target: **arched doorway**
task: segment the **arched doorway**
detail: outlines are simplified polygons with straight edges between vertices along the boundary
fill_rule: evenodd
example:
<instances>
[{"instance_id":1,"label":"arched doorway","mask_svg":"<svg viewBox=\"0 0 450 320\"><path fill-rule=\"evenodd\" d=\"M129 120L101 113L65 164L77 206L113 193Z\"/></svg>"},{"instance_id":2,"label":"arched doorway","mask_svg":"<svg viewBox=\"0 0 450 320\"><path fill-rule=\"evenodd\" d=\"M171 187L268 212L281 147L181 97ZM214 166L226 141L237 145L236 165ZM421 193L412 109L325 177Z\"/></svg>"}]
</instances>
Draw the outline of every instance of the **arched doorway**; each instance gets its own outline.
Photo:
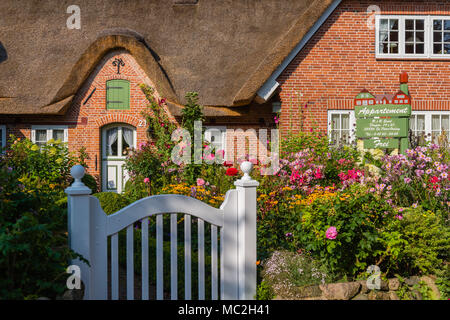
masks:
<instances>
[{"instance_id":1,"label":"arched doorway","mask_svg":"<svg viewBox=\"0 0 450 320\"><path fill-rule=\"evenodd\" d=\"M111 124L102 128L102 191L107 192L115 192L120 193L124 190L125 184L129 177L127 172L124 167L125 160L130 151L136 147L136 129L130 125L122 124Z\"/></svg>"}]
</instances>

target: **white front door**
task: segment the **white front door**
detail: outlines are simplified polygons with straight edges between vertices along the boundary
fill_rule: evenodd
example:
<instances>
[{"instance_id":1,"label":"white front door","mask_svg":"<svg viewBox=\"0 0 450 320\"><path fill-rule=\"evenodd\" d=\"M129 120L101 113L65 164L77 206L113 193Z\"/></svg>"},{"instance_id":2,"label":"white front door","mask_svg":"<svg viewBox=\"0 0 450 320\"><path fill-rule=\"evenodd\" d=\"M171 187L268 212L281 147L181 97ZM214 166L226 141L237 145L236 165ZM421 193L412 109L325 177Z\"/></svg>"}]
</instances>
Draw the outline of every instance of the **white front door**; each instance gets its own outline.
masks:
<instances>
[{"instance_id":1,"label":"white front door","mask_svg":"<svg viewBox=\"0 0 450 320\"><path fill-rule=\"evenodd\" d=\"M124 192L125 184L129 177L127 172L124 166L126 157L131 149L136 147L136 129L130 126L122 124L117 124L113 125L109 125L102 130L102 191L107 192L115 192L119 193Z\"/></svg>"}]
</instances>

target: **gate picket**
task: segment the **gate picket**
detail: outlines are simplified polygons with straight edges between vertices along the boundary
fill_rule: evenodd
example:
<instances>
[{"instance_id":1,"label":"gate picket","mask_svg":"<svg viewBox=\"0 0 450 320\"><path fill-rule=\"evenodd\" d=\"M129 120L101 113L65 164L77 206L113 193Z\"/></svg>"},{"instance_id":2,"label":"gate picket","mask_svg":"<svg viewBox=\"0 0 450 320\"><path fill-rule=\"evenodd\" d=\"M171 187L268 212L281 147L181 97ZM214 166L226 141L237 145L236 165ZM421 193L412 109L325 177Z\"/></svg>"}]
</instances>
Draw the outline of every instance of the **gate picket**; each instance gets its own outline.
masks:
<instances>
[{"instance_id":1,"label":"gate picket","mask_svg":"<svg viewBox=\"0 0 450 320\"><path fill-rule=\"evenodd\" d=\"M156 280L157 300L163 300L163 279L164 281L163 272L163 216L159 213L156 218L156 259L157 267L156 271L157 275Z\"/></svg>"},{"instance_id":2,"label":"gate picket","mask_svg":"<svg viewBox=\"0 0 450 320\"><path fill-rule=\"evenodd\" d=\"M177 213L172 213L170 217L171 218L170 223L171 246L171 300L178 300L178 295L177 262Z\"/></svg>"},{"instance_id":3,"label":"gate picket","mask_svg":"<svg viewBox=\"0 0 450 320\"><path fill-rule=\"evenodd\" d=\"M142 289L142 300L149 300L149 272L148 259L149 261L148 252L148 230L149 218L145 218L141 220L141 231L142 229L141 245L142 251L141 255L142 259L141 263L142 269L141 273L142 283L141 285Z\"/></svg>"},{"instance_id":4,"label":"gate picket","mask_svg":"<svg viewBox=\"0 0 450 320\"><path fill-rule=\"evenodd\" d=\"M119 260L118 251L118 233L116 233L111 236L111 292L111 299L114 300L118 300L119 298L119 268L118 264Z\"/></svg>"},{"instance_id":5,"label":"gate picket","mask_svg":"<svg viewBox=\"0 0 450 320\"><path fill-rule=\"evenodd\" d=\"M185 237L185 300L191 300L191 216L189 215L185 215L184 219Z\"/></svg>"},{"instance_id":6,"label":"gate picket","mask_svg":"<svg viewBox=\"0 0 450 320\"><path fill-rule=\"evenodd\" d=\"M126 271L127 273L127 300L134 300L134 243L133 224L132 224L127 227L126 242L127 269Z\"/></svg>"}]
</instances>

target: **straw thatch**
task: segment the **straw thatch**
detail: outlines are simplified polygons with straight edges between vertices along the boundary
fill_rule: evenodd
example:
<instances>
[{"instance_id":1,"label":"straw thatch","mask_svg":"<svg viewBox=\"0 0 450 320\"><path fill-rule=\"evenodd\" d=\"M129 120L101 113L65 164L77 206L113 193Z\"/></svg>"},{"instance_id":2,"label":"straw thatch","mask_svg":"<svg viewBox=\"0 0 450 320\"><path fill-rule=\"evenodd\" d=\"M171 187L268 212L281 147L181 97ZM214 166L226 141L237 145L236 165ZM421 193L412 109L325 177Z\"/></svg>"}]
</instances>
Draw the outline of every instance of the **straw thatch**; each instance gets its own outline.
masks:
<instances>
[{"instance_id":1,"label":"straw thatch","mask_svg":"<svg viewBox=\"0 0 450 320\"><path fill-rule=\"evenodd\" d=\"M332 2L332 0L216 0L78 0L74 2L81 8L81 30L67 29L66 22L71 14L65 11L74 1L54 0L1 0L0 8L0 114L63 114L74 96L95 66L105 53L116 48L124 48L129 51L156 85L161 95L178 104L183 104L185 91L198 91L202 105L229 107L250 104L258 89Z\"/></svg>"}]
</instances>

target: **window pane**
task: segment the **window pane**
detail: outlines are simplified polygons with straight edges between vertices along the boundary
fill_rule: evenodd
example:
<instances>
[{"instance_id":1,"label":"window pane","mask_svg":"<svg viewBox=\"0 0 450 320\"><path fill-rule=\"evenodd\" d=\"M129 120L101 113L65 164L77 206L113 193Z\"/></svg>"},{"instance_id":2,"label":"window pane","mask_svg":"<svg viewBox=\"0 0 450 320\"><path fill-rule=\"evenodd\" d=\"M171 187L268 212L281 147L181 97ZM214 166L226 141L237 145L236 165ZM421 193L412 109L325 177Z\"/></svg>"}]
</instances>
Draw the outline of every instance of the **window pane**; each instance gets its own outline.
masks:
<instances>
[{"instance_id":1,"label":"window pane","mask_svg":"<svg viewBox=\"0 0 450 320\"><path fill-rule=\"evenodd\" d=\"M414 21L416 22L415 29L418 30L424 30L424 20L422 19L418 19Z\"/></svg>"},{"instance_id":2,"label":"window pane","mask_svg":"<svg viewBox=\"0 0 450 320\"><path fill-rule=\"evenodd\" d=\"M133 139L134 141L133 132L131 129L123 127L122 130L122 156L125 156L129 154L130 149L133 145Z\"/></svg>"},{"instance_id":3,"label":"window pane","mask_svg":"<svg viewBox=\"0 0 450 320\"><path fill-rule=\"evenodd\" d=\"M339 114L332 114L332 120L331 127L332 129L336 129L339 130L340 128L340 121L339 121L340 119Z\"/></svg>"},{"instance_id":4,"label":"window pane","mask_svg":"<svg viewBox=\"0 0 450 320\"><path fill-rule=\"evenodd\" d=\"M388 47L388 43L381 43L380 45L379 52L382 53L387 53L385 54L389 53Z\"/></svg>"},{"instance_id":5,"label":"window pane","mask_svg":"<svg viewBox=\"0 0 450 320\"><path fill-rule=\"evenodd\" d=\"M448 115L442 115L441 118L441 131L445 131L447 133L447 137L450 127L450 116Z\"/></svg>"},{"instance_id":6,"label":"window pane","mask_svg":"<svg viewBox=\"0 0 450 320\"><path fill-rule=\"evenodd\" d=\"M440 116L438 115L432 115L432 130L440 130Z\"/></svg>"},{"instance_id":7,"label":"window pane","mask_svg":"<svg viewBox=\"0 0 450 320\"><path fill-rule=\"evenodd\" d=\"M390 26L390 30L398 30L398 19L390 19L389 22Z\"/></svg>"},{"instance_id":8,"label":"window pane","mask_svg":"<svg viewBox=\"0 0 450 320\"><path fill-rule=\"evenodd\" d=\"M442 49L443 45L441 44L434 44L433 49L433 53L436 54L441 54L443 53Z\"/></svg>"},{"instance_id":9,"label":"window pane","mask_svg":"<svg viewBox=\"0 0 450 320\"><path fill-rule=\"evenodd\" d=\"M442 30L442 20L434 20L433 23L433 29L436 30Z\"/></svg>"},{"instance_id":10,"label":"window pane","mask_svg":"<svg viewBox=\"0 0 450 320\"><path fill-rule=\"evenodd\" d=\"M413 132L415 129L415 118L416 117L412 116L410 118L410 128Z\"/></svg>"},{"instance_id":11,"label":"window pane","mask_svg":"<svg viewBox=\"0 0 450 320\"><path fill-rule=\"evenodd\" d=\"M424 42L424 32L416 32L416 34L415 41L418 42Z\"/></svg>"},{"instance_id":12,"label":"window pane","mask_svg":"<svg viewBox=\"0 0 450 320\"><path fill-rule=\"evenodd\" d=\"M340 133L342 133L341 143L344 144L349 144L350 138L350 131L348 130L344 130Z\"/></svg>"},{"instance_id":13,"label":"window pane","mask_svg":"<svg viewBox=\"0 0 450 320\"><path fill-rule=\"evenodd\" d=\"M392 53L397 54L398 52L398 43L390 43L390 53Z\"/></svg>"},{"instance_id":14,"label":"window pane","mask_svg":"<svg viewBox=\"0 0 450 320\"><path fill-rule=\"evenodd\" d=\"M424 131L425 129L425 115L417 115L417 130L420 131Z\"/></svg>"},{"instance_id":15,"label":"window pane","mask_svg":"<svg viewBox=\"0 0 450 320\"><path fill-rule=\"evenodd\" d=\"M387 42L388 40L388 33L386 32L380 32L380 36L379 39L380 37L379 41L382 42Z\"/></svg>"},{"instance_id":16,"label":"window pane","mask_svg":"<svg viewBox=\"0 0 450 320\"><path fill-rule=\"evenodd\" d=\"M444 30L450 30L450 20L444 20Z\"/></svg>"},{"instance_id":17,"label":"window pane","mask_svg":"<svg viewBox=\"0 0 450 320\"><path fill-rule=\"evenodd\" d=\"M64 140L64 130L56 129L58 130L53 130L53 137L51 137L55 140L60 140L62 143Z\"/></svg>"},{"instance_id":18,"label":"window pane","mask_svg":"<svg viewBox=\"0 0 450 320\"><path fill-rule=\"evenodd\" d=\"M36 130L35 133L35 141L38 142L44 142L44 144L47 140L47 130Z\"/></svg>"},{"instance_id":19,"label":"window pane","mask_svg":"<svg viewBox=\"0 0 450 320\"><path fill-rule=\"evenodd\" d=\"M116 127L108 130L107 131L106 137L107 141L106 140L107 148L107 155L110 156L118 156L118 128Z\"/></svg>"},{"instance_id":20,"label":"window pane","mask_svg":"<svg viewBox=\"0 0 450 320\"><path fill-rule=\"evenodd\" d=\"M346 130L350 129L349 126L349 115L347 114L342 114L341 117L342 121L342 125L341 129Z\"/></svg>"},{"instance_id":21,"label":"window pane","mask_svg":"<svg viewBox=\"0 0 450 320\"><path fill-rule=\"evenodd\" d=\"M414 42L414 32L405 32L405 41L408 42Z\"/></svg>"},{"instance_id":22,"label":"window pane","mask_svg":"<svg viewBox=\"0 0 450 320\"><path fill-rule=\"evenodd\" d=\"M405 47L405 53L410 54L414 54L414 44L406 44Z\"/></svg>"},{"instance_id":23,"label":"window pane","mask_svg":"<svg viewBox=\"0 0 450 320\"><path fill-rule=\"evenodd\" d=\"M414 30L414 20L410 19L406 19L405 22L405 26L406 30Z\"/></svg>"},{"instance_id":24,"label":"window pane","mask_svg":"<svg viewBox=\"0 0 450 320\"><path fill-rule=\"evenodd\" d=\"M380 22L380 30L388 30L388 19L381 19Z\"/></svg>"},{"instance_id":25,"label":"window pane","mask_svg":"<svg viewBox=\"0 0 450 320\"><path fill-rule=\"evenodd\" d=\"M450 44L444 44L444 48L443 53L446 54L450 54Z\"/></svg>"},{"instance_id":26,"label":"window pane","mask_svg":"<svg viewBox=\"0 0 450 320\"><path fill-rule=\"evenodd\" d=\"M450 42L450 32L444 32L444 42Z\"/></svg>"},{"instance_id":27,"label":"window pane","mask_svg":"<svg viewBox=\"0 0 450 320\"><path fill-rule=\"evenodd\" d=\"M398 42L398 32L396 31L391 31L390 34L390 41L393 42Z\"/></svg>"},{"instance_id":28,"label":"window pane","mask_svg":"<svg viewBox=\"0 0 450 320\"><path fill-rule=\"evenodd\" d=\"M440 32L434 32L433 41L436 42L442 42L442 33Z\"/></svg>"},{"instance_id":29,"label":"window pane","mask_svg":"<svg viewBox=\"0 0 450 320\"><path fill-rule=\"evenodd\" d=\"M424 44L416 44L416 54L424 54Z\"/></svg>"}]
</instances>

